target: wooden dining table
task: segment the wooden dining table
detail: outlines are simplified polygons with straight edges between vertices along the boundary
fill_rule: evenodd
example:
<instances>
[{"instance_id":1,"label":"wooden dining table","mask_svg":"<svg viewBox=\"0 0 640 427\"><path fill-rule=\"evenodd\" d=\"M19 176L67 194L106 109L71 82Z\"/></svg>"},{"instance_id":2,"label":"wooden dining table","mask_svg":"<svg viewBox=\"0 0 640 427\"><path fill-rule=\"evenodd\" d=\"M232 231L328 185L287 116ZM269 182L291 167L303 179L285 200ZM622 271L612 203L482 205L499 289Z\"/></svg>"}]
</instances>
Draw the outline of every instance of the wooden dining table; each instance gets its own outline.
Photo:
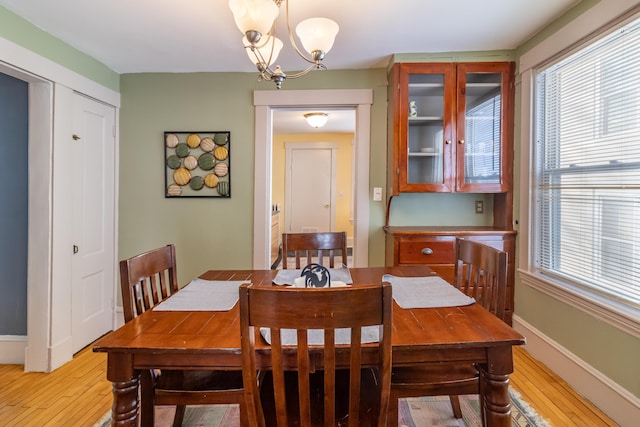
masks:
<instances>
[{"instance_id":1,"label":"wooden dining table","mask_svg":"<svg viewBox=\"0 0 640 427\"><path fill-rule=\"evenodd\" d=\"M94 352L107 352L107 377L113 384L112 426L137 426L139 414L139 373L147 369L212 369L240 370L242 365L240 337L240 312L237 302L229 311L168 311L150 310L98 340L93 347ZM461 306L402 309L394 300L392 340L392 366L441 363L456 361L475 363L478 367L485 397L481 401L488 426L511 426L510 400L508 392L509 376L513 371L512 346L525 344L524 337L477 303ZM436 274L426 266L398 266L388 267L353 268L349 270L354 286L381 282L383 274L405 277L422 277ZM216 281L248 281L257 286L273 286L276 270L210 270L201 275L201 279ZM262 369L270 369L269 345L263 342L259 350L263 354L258 359ZM370 345L371 354L378 345Z\"/></svg>"}]
</instances>

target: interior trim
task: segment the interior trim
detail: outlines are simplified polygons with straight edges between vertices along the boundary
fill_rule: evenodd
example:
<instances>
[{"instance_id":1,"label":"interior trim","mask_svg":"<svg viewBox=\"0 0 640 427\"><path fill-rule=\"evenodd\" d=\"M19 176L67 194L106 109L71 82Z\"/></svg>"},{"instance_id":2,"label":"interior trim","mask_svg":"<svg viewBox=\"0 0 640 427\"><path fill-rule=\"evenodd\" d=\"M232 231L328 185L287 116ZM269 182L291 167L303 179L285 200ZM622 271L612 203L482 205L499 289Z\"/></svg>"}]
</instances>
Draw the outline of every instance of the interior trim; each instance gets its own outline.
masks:
<instances>
[{"instance_id":1,"label":"interior trim","mask_svg":"<svg viewBox=\"0 0 640 427\"><path fill-rule=\"evenodd\" d=\"M589 296L585 294L585 290L574 290L527 271L519 270L519 276L522 283L573 307L578 309L595 318L611 325L637 338L640 338L640 323L635 319L633 314L628 312L624 311L624 306L616 307L610 305L595 294Z\"/></svg>"},{"instance_id":2,"label":"interior trim","mask_svg":"<svg viewBox=\"0 0 640 427\"><path fill-rule=\"evenodd\" d=\"M294 90L280 91L274 90L254 91L255 121L254 227L253 269L268 269L270 265L270 233L272 141L272 124L273 110L279 108L309 106L324 108L333 107L355 107L356 116L354 179L354 199L355 209L353 267L368 267L369 245L369 178L371 105L373 101L373 91L369 89L352 89L350 90Z\"/></svg>"}]
</instances>

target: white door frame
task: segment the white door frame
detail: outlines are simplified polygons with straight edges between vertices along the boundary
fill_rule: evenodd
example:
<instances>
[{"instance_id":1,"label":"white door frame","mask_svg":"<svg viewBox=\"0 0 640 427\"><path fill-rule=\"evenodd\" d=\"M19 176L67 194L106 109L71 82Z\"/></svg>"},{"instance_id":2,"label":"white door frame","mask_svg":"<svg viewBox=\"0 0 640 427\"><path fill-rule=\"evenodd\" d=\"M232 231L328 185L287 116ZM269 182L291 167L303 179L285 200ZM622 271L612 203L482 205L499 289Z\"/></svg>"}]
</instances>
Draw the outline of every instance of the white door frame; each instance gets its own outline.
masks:
<instances>
[{"instance_id":1,"label":"white door frame","mask_svg":"<svg viewBox=\"0 0 640 427\"><path fill-rule=\"evenodd\" d=\"M292 160L292 150L331 150L331 172L330 213L330 218L329 229L325 229L320 231L335 231L336 223L336 178L337 156L338 144L322 142L315 143L285 142L286 160L285 183L285 207L286 217L284 230L291 231L292 211L292 200L291 182Z\"/></svg>"},{"instance_id":2,"label":"white door frame","mask_svg":"<svg viewBox=\"0 0 640 427\"><path fill-rule=\"evenodd\" d=\"M116 107L116 129L119 125L117 110L120 104L120 94L55 62L41 56L0 36L0 71L29 83L29 221L27 307L28 328L26 337L11 337L7 340L0 336L0 363L17 363L1 361L6 357L17 356L23 360L25 371L51 371L72 358L73 354L70 344L70 308L69 269L71 253L69 232L70 204L65 203L65 181L59 179L67 166L64 162L68 157L63 147L71 132L69 101L74 90ZM118 158L118 137L116 132L115 158ZM117 231L113 235L114 248L117 248ZM114 282L113 299L117 294L118 288ZM116 325L116 314L114 310L112 324ZM116 162L114 176L119 176ZM118 229L116 216L114 229ZM116 185L115 204L118 198ZM114 265L114 275L118 268Z\"/></svg>"},{"instance_id":3,"label":"white door frame","mask_svg":"<svg viewBox=\"0 0 640 427\"><path fill-rule=\"evenodd\" d=\"M280 91L274 90L254 91L255 121L255 161L254 192L254 228L253 269L269 269L271 233L271 181L273 109L311 106L319 108L342 107L355 107L356 115L354 178L354 244L353 263L354 267L368 267L369 217L369 191L370 113L373 100L373 92L369 89L353 89L351 90L290 90Z\"/></svg>"}]
</instances>

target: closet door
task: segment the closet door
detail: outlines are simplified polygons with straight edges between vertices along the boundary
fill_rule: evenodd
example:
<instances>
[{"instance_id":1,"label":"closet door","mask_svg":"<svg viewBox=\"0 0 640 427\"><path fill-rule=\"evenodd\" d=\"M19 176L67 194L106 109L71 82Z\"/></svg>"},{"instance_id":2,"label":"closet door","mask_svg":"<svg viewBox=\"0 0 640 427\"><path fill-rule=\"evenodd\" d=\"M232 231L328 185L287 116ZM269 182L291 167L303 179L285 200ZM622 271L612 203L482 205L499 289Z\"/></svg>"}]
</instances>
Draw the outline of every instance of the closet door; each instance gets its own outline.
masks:
<instances>
[{"instance_id":1,"label":"closet door","mask_svg":"<svg viewBox=\"0 0 640 427\"><path fill-rule=\"evenodd\" d=\"M71 308L73 351L78 351L111 329L112 325L112 299L116 282L114 275L115 267L114 251L115 185L114 169L115 155L115 108L78 94L74 94L73 106L72 159L73 175L72 192L72 231L73 247L68 250L73 251L72 262L72 300Z\"/></svg>"}]
</instances>

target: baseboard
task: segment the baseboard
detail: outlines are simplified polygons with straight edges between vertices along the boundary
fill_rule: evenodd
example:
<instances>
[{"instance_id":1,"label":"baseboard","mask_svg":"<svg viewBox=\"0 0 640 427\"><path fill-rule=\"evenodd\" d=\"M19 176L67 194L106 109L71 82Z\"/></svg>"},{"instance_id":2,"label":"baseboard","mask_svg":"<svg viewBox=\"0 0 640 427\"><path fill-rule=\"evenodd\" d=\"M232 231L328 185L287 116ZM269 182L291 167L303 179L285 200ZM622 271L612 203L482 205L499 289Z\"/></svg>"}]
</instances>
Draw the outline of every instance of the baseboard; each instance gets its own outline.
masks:
<instances>
[{"instance_id":1,"label":"baseboard","mask_svg":"<svg viewBox=\"0 0 640 427\"><path fill-rule=\"evenodd\" d=\"M27 336L1 335L0 338L0 364L17 364L24 365L25 359L25 350L27 346Z\"/></svg>"},{"instance_id":2,"label":"baseboard","mask_svg":"<svg viewBox=\"0 0 640 427\"><path fill-rule=\"evenodd\" d=\"M71 360L72 360L74 352L73 349L73 341L71 336L69 336L64 339L53 345L49 348L49 358L50 364L49 371L52 371L62 366Z\"/></svg>"},{"instance_id":3,"label":"baseboard","mask_svg":"<svg viewBox=\"0 0 640 427\"><path fill-rule=\"evenodd\" d=\"M525 348L529 353L566 381L570 386L605 413L622 427L637 425L637 421L640 417L640 399L569 351L515 314L513 320L513 328L526 337L527 342Z\"/></svg>"}]
</instances>

